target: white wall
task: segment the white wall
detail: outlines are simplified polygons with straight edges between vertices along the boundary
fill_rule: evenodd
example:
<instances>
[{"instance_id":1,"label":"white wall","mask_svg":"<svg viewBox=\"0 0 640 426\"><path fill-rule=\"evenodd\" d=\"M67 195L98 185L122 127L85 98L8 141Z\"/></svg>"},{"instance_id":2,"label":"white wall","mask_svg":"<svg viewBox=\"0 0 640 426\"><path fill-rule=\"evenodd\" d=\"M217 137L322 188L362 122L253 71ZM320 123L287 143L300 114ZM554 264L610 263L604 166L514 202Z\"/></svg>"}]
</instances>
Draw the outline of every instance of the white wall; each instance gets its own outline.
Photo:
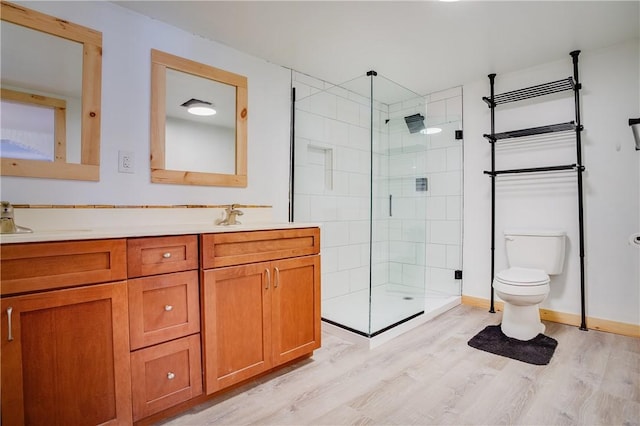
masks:
<instances>
[{"instance_id":1,"label":"white wall","mask_svg":"<svg viewBox=\"0 0 640 426\"><path fill-rule=\"evenodd\" d=\"M587 316L640 325L640 249L629 244L629 236L640 230L639 197L640 182L639 173L640 152L635 152L628 118L640 116L639 84L640 80L640 48L637 40L601 50L582 52L579 58L580 78L582 83L583 163L586 167L584 178L586 288ZM508 227L543 228L560 228L567 231L569 240L564 274L552 278L551 293L542 306L555 311L580 314L577 197L575 173L534 177L498 178L497 190L496 243L496 272L506 267L502 231ZM464 159L464 268L463 295L490 299L490 178L481 172L490 169L490 145L481 135L490 131L490 112L480 97L489 95L489 83L486 77L464 85L464 126L465 136ZM496 110L496 132L573 120L573 97L569 93L568 98L554 95L540 106L527 101L525 105L499 106ZM496 149L497 168L549 165L573 163L575 156L571 139L554 138L528 145L507 143ZM571 59L567 53L567 59L496 77L496 94L573 75Z\"/></svg>"},{"instance_id":2,"label":"white wall","mask_svg":"<svg viewBox=\"0 0 640 426\"><path fill-rule=\"evenodd\" d=\"M211 125L173 117L166 117L165 124L165 168L172 170L187 170L200 172L234 174L236 168L235 129L233 128Z\"/></svg>"},{"instance_id":3,"label":"white wall","mask_svg":"<svg viewBox=\"0 0 640 426\"><path fill-rule=\"evenodd\" d=\"M1 177L2 200L25 204L116 204L121 205L158 204L214 204L241 203L273 205L273 219L286 221L288 212L288 181L290 109L290 71L246 54L145 17L109 2L21 2L27 7L101 31L103 36L102 110L101 133L101 170L99 183L8 177ZM248 187L244 189L151 184L149 165L150 53L151 47L243 75L248 78ZM134 151L135 174L119 174L117 171L118 150Z\"/></svg>"}]
</instances>

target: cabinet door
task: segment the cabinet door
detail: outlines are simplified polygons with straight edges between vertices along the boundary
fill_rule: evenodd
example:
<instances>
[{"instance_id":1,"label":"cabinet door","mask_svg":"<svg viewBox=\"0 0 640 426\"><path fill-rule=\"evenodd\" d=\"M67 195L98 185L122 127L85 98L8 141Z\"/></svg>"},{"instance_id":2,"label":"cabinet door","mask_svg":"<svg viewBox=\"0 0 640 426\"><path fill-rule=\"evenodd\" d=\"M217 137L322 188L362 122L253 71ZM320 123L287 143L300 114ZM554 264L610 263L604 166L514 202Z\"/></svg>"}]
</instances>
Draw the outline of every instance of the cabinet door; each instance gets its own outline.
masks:
<instances>
[{"instance_id":1,"label":"cabinet door","mask_svg":"<svg viewBox=\"0 0 640 426\"><path fill-rule=\"evenodd\" d=\"M269 262L248 265L215 269L203 271L202 288L203 311L203 334L206 393L208 394L256 375L271 367L271 313L269 269Z\"/></svg>"},{"instance_id":2,"label":"cabinet door","mask_svg":"<svg viewBox=\"0 0 640 426\"><path fill-rule=\"evenodd\" d=\"M130 424L132 420L127 298L126 282L90 286L2 299L2 358L1 362L2 404L2 423L6 425L37 424L61 425L82 424Z\"/></svg>"},{"instance_id":3,"label":"cabinet door","mask_svg":"<svg viewBox=\"0 0 640 426\"><path fill-rule=\"evenodd\" d=\"M274 365L281 364L307 354L320 347L321 342L320 307L320 257L316 255L272 262L273 285L272 298L272 342Z\"/></svg>"}]
</instances>

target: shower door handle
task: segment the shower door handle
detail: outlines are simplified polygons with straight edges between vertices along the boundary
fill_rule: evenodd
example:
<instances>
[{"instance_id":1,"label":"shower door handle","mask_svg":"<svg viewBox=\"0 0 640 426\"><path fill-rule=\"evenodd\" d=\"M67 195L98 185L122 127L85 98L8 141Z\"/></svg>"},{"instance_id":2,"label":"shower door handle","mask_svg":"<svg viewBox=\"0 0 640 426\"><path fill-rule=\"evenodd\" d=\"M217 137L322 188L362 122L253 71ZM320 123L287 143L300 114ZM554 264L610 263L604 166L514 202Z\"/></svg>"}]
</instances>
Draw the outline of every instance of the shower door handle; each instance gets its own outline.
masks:
<instances>
[{"instance_id":1,"label":"shower door handle","mask_svg":"<svg viewBox=\"0 0 640 426\"><path fill-rule=\"evenodd\" d=\"M392 217L392 194L390 194L389 197L389 216Z\"/></svg>"}]
</instances>

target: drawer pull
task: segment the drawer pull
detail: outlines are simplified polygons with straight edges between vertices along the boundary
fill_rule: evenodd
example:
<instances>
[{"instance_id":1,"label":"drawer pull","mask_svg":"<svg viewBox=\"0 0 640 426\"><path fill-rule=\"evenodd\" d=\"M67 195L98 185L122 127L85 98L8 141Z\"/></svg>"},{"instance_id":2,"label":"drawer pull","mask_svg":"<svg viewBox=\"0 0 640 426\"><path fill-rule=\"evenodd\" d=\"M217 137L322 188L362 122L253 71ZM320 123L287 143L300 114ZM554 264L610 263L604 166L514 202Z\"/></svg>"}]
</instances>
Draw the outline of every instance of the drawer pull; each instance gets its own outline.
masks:
<instances>
[{"instance_id":1,"label":"drawer pull","mask_svg":"<svg viewBox=\"0 0 640 426\"><path fill-rule=\"evenodd\" d=\"M175 378L175 374L172 372L168 372L167 375L167 379L169 380L173 380Z\"/></svg>"},{"instance_id":2,"label":"drawer pull","mask_svg":"<svg viewBox=\"0 0 640 426\"><path fill-rule=\"evenodd\" d=\"M274 288L277 288L279 284L280 278L280 272L278 267L275 267L275 275Z\"/></svg>"},{"instance_id":3,"label":"drawer pull","mask_svg":"<svg viewBox=\"0 0 640 426\"><path fill-rule=\"evenodd\" d=\"M9 341L13 341L12 328L12 312L13 308L12 307L8 307L7 309L8 323L8 329L7 340Z\"/></svg>"},{"instance_id":4,"label":"drawer pull","mask_svg":"<svg viewBox=\"0 0 640 426\"><path fill-rule=\"evenodd\" d=\"M166 252L161 256L166 259L171 258L171 254L170 252Z\"/></svg>"},{"instance_id":5,"label":"drawer pull","mask_svg":"<svg viewBox=\"0 0 640 426\"><path fill-rule=\"evenodd\" d=\"M269 289L270 281L271 281L270 270L267 268L265 268L265 273L266 271L267 278L265 286L265 290L267 290Z\"/></svg>"},{"instance_id":6,"label":"drawer pull","mask_svg":"<svg viewBox=\"0 0 640 426\"><path fill-rule=\"evenodd\" d=\"M164 310L168 312L168 311L172 311L173 310L173 306L171 305L165 305Z\"/></svg>"}]
</instances>

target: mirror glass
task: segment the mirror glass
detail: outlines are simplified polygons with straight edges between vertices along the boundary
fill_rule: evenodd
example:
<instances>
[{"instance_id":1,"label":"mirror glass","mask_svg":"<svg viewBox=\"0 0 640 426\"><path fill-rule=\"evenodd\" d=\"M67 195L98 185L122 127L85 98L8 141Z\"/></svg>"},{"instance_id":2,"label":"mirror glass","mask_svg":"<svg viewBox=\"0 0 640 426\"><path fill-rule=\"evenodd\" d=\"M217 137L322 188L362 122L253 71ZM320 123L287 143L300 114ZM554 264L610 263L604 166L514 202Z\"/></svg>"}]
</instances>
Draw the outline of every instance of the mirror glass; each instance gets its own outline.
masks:
<instances>
[{"instance_id":1,"label":"mirror glass","mask_svg":"<svg viewBox=\"0 0 640 426\"><path fill-rule=\"evenodd\" d=\"M14 158L37 159L45 161L64 161L72 163L80 163L81 143L80 124L81 118L80 111L82 99L82 44L27 28L7 22L1 22L1 42L2 60L0 64L0 84L2 88L2 114L0 118L1 131L0 158ZM56 128L54 118L56 100L60 105L59 111L64 115L62 124L65 134L58 137L57 143L66 147L60 155L53 155L56 148ZM51 99L51 103L47 105L46 99ZM31 52L26 56L25 51Z\"/></svg>"},{"instance_id":2,"label":"mirror glass","mask_svg":"<svg viewBox=\"0 0 640 426\"><path fill-rule=\"evenodd\" d=\"M247 93L247 79L243 76L156 50L152 50L151 133L151 182L180 184L247 187L246 159Z\"/></svg>"},{"instance_id":3,"label":"mirror glass","mask_svg":"<svg viewBox=\"0 0 640 426\"><path fill-rule=\"evenodd\" d=\"M235 125L236 87L167 68L166 91L165 155L167 169L178 170L189 170L197 172L231 174L235 174L235 144L236 138ZM210 106L216 114L210 115L198 115L189 112L189 108L199 101Z\"/></svg>"},{"instance_id":4,"label":"mirror glass","mask_svg":"<svg viewBox=\"0 0 640 426\"><path fill-rule=\"evenodd\" d=\"M54 109L18 102L13 102L2 98L0 109L2 113L0 120L0 157L5 158L27 159L49 161L55 161L55 128Z\"/></svg>"},{"instance_id":5,"label":"mirror glass","mask_svg":"<svg viewBox=\"0 0 640 426\"><path fill-rule=\"evenodd\" d=\"M0 156L2 163L1 175L99 181L101 61L102 47L102 36L100 32L8 2L2 2L0 33L1 46L0 77L2 112L0 119Z\"/></svg>"}]
</instances>

